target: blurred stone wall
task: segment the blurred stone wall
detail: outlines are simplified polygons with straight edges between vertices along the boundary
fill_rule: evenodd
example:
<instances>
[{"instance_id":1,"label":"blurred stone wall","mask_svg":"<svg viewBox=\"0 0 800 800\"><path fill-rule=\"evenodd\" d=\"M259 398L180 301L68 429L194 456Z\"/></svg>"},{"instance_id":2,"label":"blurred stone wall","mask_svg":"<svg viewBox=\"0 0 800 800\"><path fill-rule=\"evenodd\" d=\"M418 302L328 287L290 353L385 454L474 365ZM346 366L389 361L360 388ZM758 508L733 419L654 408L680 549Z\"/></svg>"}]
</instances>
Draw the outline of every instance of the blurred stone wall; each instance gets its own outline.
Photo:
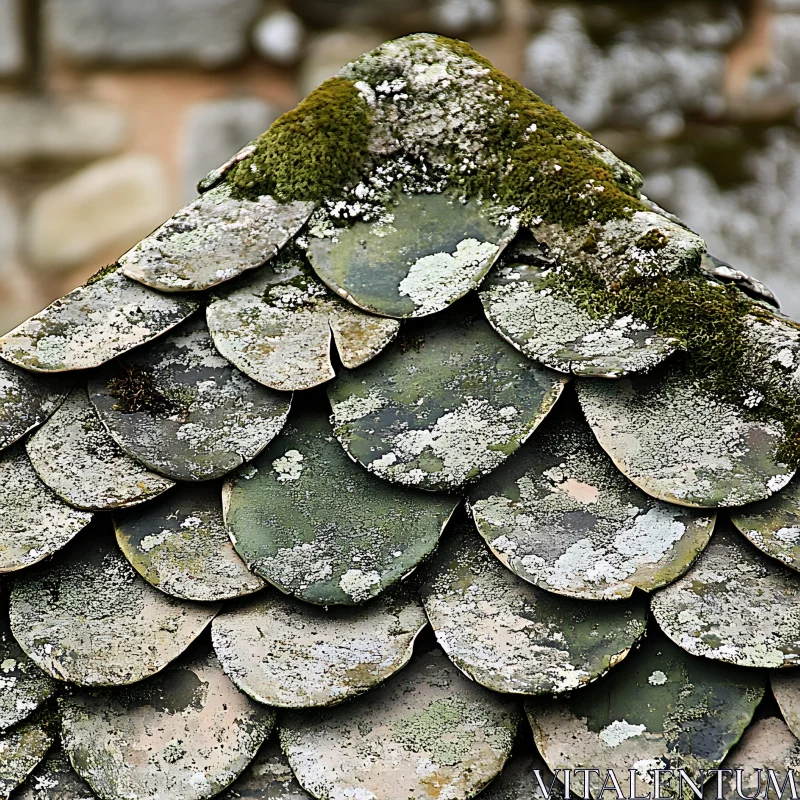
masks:
<instances>
[{"instance_id":1,"label":"blurred stone wall","mask_svg":"<svg viewBox=\"0 0 800 800\"><path fill-rule=\"evenodd\" d=\"M271 0L0 0L0 331L9 328L116 257L194 195L194 183L350 59L387 38L423 29L466 38L500 67L555 104L644 172L648 195L681 216L704 236L715 254L767 281L797 317L800 309L800 0L668 0L588 2L581 0Z\"/></svg>"}]
</instances>

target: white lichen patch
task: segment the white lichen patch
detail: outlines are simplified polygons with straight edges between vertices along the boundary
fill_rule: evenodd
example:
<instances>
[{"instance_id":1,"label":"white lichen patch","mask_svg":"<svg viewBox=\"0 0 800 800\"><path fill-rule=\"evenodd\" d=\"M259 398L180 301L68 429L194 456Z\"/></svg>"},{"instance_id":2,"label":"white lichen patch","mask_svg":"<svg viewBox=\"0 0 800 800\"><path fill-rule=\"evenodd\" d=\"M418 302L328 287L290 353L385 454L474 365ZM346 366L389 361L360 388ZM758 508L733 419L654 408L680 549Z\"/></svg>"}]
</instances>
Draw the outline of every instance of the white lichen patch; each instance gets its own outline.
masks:
<instances>
[{"instance_id":1,"label":"white lichen patch","mask_svg":"<svg viewBox=\"0 0 800 800\"><path fill-rule=\"evenodd\" d=\"M640 736L648 730L644 724L632 724L624 720L616 720L602 729L598 734L598 738L611 748L617 747L627 740L636 737Z\"/></svg>"},{"instance_id":2,"label":"white lichen patch","mask_svg":"<svg viewBox=\"0 0 800 800\"><path fill-rule=\"evenodd\" d=\"M418 317L440 311L477 286L516 232L519 223L513 217L504 219L497 207L474 200L464 202L431 186L430 191L392 196L382 201L381 214L377 219L351 221L348 227L334 224L338 216L359 217L363 204L359 202L346 214L338 205L325 214L320 213L311 226L308 257L318 276L339 295L364 310L390 317Z\"/></svg>"},{"instance_id":3,"label":"white lichen patch","mask_svg":"<svg viewBox=\"0 0 800 800\"><path fill-rule=\"evenodd\" d=\"M678 367L656 375L627 378L617 381L581 381L577 387L581 406L600 444L629 479L649 494L672 503L696 507L717 507L736 506L764 499L787 484L793 473L777 456L785 434L782 422L751 419L739 408L710 394Z\"/></svg>"},{"instance_id":4,"label":"white lichen patch","mask_svg":"<svg viewBox=\"0 0 800 800\"><path fill-rule=\"evenodd\" d=\"M287 428L266 451L253 462L255 474L247 478L239 474L227 483L227 523L238 551L254 571L284 591L314 604L358 604L378 595L384 588L408 575L435 546L445 524L459 500L395 487L379 480L349 459L333 436L329 421L322 408L296 415ZM294 479L286 480L287 470L295 471L294 464L300 464ZM290 453L302 454L302 463L295 457L286 463Z\"/></svg>"},{"instance_id":5,"label":"white lichen patch","mask_svg":"<svg viewBox=\"0 0 800 800\"><path fill-rule=\"evenodd\" d=\"M527 356L559 371L592 377L618 377L631 373L646 372L664 360L675 348L675 342L658 335L645 324L631 317L599 319L592 316L567 296L560 296L547 286L550 270L515 262L511 254L512 265L492 272L482 287L480 295L488 320L502 336Z\"/></svg>"},{"instance_id":6,"label":"white lichen patch","mask_svg":"<svg viewBox=\"0 0 800 800\"><path fill-rule=\"evenodd\" d=\"M389 398L385 397L377 387L371 387L365 395L355 393L342 399L335 399L333 406L334 422L341 425L358 421L374 414L390 404Z\"/></svg>"},{"instance_id":7,"label":"white lichen patch","mask_svg":"<svg viewBox=\"0 0 800 800\"><path fill-rule=\"evenodd\" d=\"M87 536L75 544L50 566L25 576L13 586L10 608L12 633L34 662L52 677L82 685L120 685L133 683L154 674L176 658L204 629L219 609L213 604L202 605L178 601L153 588L137 575L113 542L113 537Z\"/></svg>"},{"instance_id":8,"label":"white lichen patch","mask_svg":"<svg viewBox=\"0 0 800 800\"><path fill-rule=\"evenodd\" d=\"M654 595L651 606L654 617L663 631L674 641L690 653L743 666L772 668L800 664L800 587L795 573L764 556L752 547L732 529L716 532L711 543L692 568L684 577Z\"/></svg>"},{"instance_id":9,"label":"white lichen patch","mask_svg":"<svg viewBox=\"0 0 800 800\"><path fill-rule=\"evenodd\" d=\"M408 463L417 463L423 454L437 464L439 480L451 486L462 485L475 475L489 473L505 460L504 445L514 438L519 428L516 418L521 414L514 408L510 419L497 415L495 408L485 399L466 396L458 408L439 417L430 428L405 431L389 440L390 451L368 465L371 471L382 478L406 485L415 485L425 480L424 470L407 469ZM335 420L339 421L334 408Z\"/></svg>"},{"instance_id":10,"label":"white lichen patch","mask_svg":"<svg viewBox=\"0 0 800 800\"><path fill-rule=\"evenodd\" d=\"M294 712L282 718L280 732L281 745L299 782L317 797L365 799L370 797L398 800L430 800L434 785L440 798L472 797L498 774L510 753L518 722L515 704L465 679L439 650L413 658L410 665L369 694L313 718Z\"/></svg>"},{"instance_id":11,"label":"white lichen patch","mask_svg":"<svg viewBox=\"0 0 800 800\"><path fill-rule=\"evenodd\" d=\"M84 388L74 390L51 418L28 441L26 446L31 463L41 479L49 488L68 503L80 509L98 510L125 507L145 502L173 487L174 482L147 469L124 452L111 437L94 411Z\"/></svg>"},{"instance_id":12,"label":"white lichen patch","mask_svg":"<svg viewBox=\"0 0 800 800\"><path fill-rule=\"evenodd\" d=\"M659 686L663 685L668 682L668 677L663 671L659 670L655 670L648 678L648 683L653 686Z\"/></svg>"},{"instance_id":13,"label":"white lichen patch","mask_svg":"<svg viewBox=\"0 0 800 800\"><path fill-rule=\"evenodd\" d=\"M482 319L450 317L426 328L412 347L399 346L378 362L352 375L342 375L329 389L336 435L352 456L381 478L400 484L436 490L458 488L497 468L532 432L549 411L563 389L564 379L552 372L537 367L497 338Z\"/></svg>"},{"instance_id":14,"label":"white lichen patch","mask_svg":"<svg viewBox=\"0 0 800 800\"><path fill-rule=\"evenodd\" d=\"M731 514L731 519L737 529L759 549L796 570L800 570L800 481L794 480L782 491L765 501L749 507L734 510Z\"/></svg>"},{"instance_id":15,"label":"white lichen patch","mask_svg":"<svg viewBox=\"0 0 800 800\"><path fill-rule=\"evenodd\" d=\"M0 339L0 356L27 369L40 372L59 372L96 367L131 349L147 342L179 324L200 306L196 300L183 296L168 296L152 290L126 278L121 271L116 270L91 283L75 289L23 323Z\"/></svg>"},{"instance_id":16,"label":"white lichen patch","mask_svg":"<svg viewBox=\"0 0 800 800\"><path fill-rule=\"evenodd\" d=\"M277 475L277 480L281 483L298 480L302 474L304 456L296 449L287 450L281 458L275 459L272 463L273 469Z\"/></svg>"},{"instance_id":17,"label":"white lichen patch","mask_svg":"<svg viewBox=\"0 0 800 800\"><path fill-rule=\"evenodd\" d=\"M307 389L330 380L335 374L331 361L331 347L334 340L344 367L355 368L376 356L393 340L400 328L397 321L364 313L334 295L315 278L296 251L287 249L269 266L259 270L249 282L214 300L207 309L207 320L215 346L233 364L259 383L283 391Z\"/></svg>"},{"instance_id":18,"label":"white lichen patch","mask_svg":"<svg viewBox=\"0 0 800 800\"><path fill-rule=\"evenodd\" d=\"M477 270L481 270L486 263L493 261L498 252L498 246L490 242L482 242L471 238L459 242L454 253L437 253L421 257L412 264L405 278L399 283L398 288L401 295L410 297L416 307L417 316L436 312L446 305L452 294L462 295L474 286L474 275Z\"/></svg>"},{"instance_id":19,"label":"white lichen patch","mask_svg":"<svg viewBox=\"0 0 800 800\"><path fill-rule=\"evenodd\" d=\"M382 575L376 570L365 571L361 569L348 569L341 577L339 581L339 587L357 603L364 602L373 595L375 587L380 585Z\"/></svg>"},{"instance_id":20,"label":"white lichen patch","mask_svg":"<svg viewBox=\"0 0 800 800\"><path fill-rule=\"evenodd\" d=\"M154 680L109 697L105 694L78 693L63 703L62 743L76 769L99 796L178 798L182 800L205 800L220 793L244 771L270 733L275 723L275 712L252 701L231 684L213 655L185 660L169 668Z\"/></svg>"},{"instance_id":21,"label":"white lichen patch","mask_svg":"<svg viewBox=\"0 0 800 800\"><path fill-rule=\"evenodd\" d=\"M713 515L703 515L654 500L630 484L603 452L584 421L572 409L555 412L516 457L475 488L470 497L472 513L478 529L497 556L516 573L547 590L569 596L597 600L629 597L635 588L651 591L670 582L683 573L706 545L713 530Z\"/></svg>"},{"instance_id":22,"label":"white lichen patch","mask_svg":"<svg viewBox=\"0 0 800 800\"><path fill-rule=\"evenodd\" d=\"M393 592L364 608L324 610L275 593L260 597L216 618L212 625L212 639L216 653L226 673L240 689L258 701L271 706L302 708L334 705L369 690L406 665L411 657L414 639L427 622L420 603L411 594Z\"/></svg>"},{"instance_id":23,"label":"white lichen patch","mask_svg":"<svg viewBox=\"0 0 800 800\"><path fill-rule=\"evenodd\" d=\"M224 525L219 497L204 486L181 485L176 491L145 507L114 516L118 543L126 557L143 578L163 592L182 599L211 602L247 595L263 588L264 582L249 570L236 553Z\"/></svg>"},{"instance_id":24,"label":"white lichen patch","mask_svg":"<svg viewBox=\"0 0 800 800\"><path fill-rule=\"evenodd\" d=\"M175 332L136 354L127 365L144 373L153 390L170 404L167 410L126 412L109 384L123 376L125 365L115 365L90 380L90 397L104 424L125 452L157 472L175 479L193 481L217 478L253 458L282 428L289 411L291 395L278 393L256 383L231 365L215 348L202 318L195 318Z\"/></svg>"},{"instance_id":25,"label":"white lichen patch","mask_svg":"<svg viewBox=\"0 0 800 800\"><path fill-rule=\"evenodd\" d=\"M147 535L140 541L140 548L144 554L148 554L157 548L168 542L171 536L175 535L173 531L169 530L163 530L156 533Z\"/></svg>"},{"instance_id":26,"label":"white lichen patch","mask_svg":"<svg viewBox=\"0 0 800 800\"><path fill-rule=\"evenodd\" d=\"M204 290L230 279L269 260L301 229L313 211L314 204L309 202L279 203L267 195L252 200L233 197L229 185L224 183L209 190L185 207L119 259L121 271L130 278L159 290L167 292Z\"/></svg>"},{"instance_id":27,"label":"white lichen patch","mask_svg":"<svg viewBox=\"0 0 800 800\"><path fill-rule=\"evenodd\" d=\"M30 566L48 557L65 545L92 520L92 514L71 508L40 480L31 463L23 446L19 444L3 452L0 458L0 573L10 572Z\"/></svg>"},{"instance_id":28,"label":"white lichen patch","mask_svg":"<svg viewBox=\"0 0 800 800\"><path fill-rule=\"evenodd\" d=\"M608 604L587 619L584 604L565 598L560 598L534 587L512 574L483 547L476 533L466 526L441 546L422 591L426 612L441 646L458 667L475 680L494 691L531 695L564 693L583 686L601 676L626 656L645 629L647 612L642 602Z\"/></svg>"}]
</instances>

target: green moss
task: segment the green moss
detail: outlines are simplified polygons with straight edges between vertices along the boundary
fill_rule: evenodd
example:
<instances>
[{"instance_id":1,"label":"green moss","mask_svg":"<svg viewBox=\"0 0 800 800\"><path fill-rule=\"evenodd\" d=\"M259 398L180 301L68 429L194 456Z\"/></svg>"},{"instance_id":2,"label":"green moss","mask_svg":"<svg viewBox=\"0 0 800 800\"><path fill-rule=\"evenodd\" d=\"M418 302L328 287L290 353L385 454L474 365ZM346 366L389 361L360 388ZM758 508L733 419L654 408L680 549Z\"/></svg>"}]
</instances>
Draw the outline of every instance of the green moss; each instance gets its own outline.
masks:
<instances>
[{"instance_id":1,"label":"green moss","mask_svg":"<svg viewBox=\"0 0 800 800\"><path fill-rule=\"evenodd\" d=\"M598 242L596 236L591 232L586 238L581 248L582 251L589 254L593 254L597 253L598 249Z\"/></svg>"},{"instance_id":2,"label":"green moss","mask_svg":"<svg viewBox=\"0 0 800 800\"><path fill-rule=\"evenodd\" d=\"M186 385L177 385L164 390L163 396L173 409L181 408L185 410L189 408L197 399L199 392L194 386Z\"/></svg>"},{"instance_id":3,"label":"green moss","mask_svg":"<svg viewBox=\"0 0 800 800\"><path fill-rule=\"evenodd\" d=\"M124 413L148 412L153 413L168 413L174 410L174 403L162 394L155 385L152 374L149 370L134 366L124 366L121 375L108 381L107 387L110 395L119 401L115 408Z\"/></svg>"},{"instance_id":4,"label":"green moss","mask_svg":"<svg viewBox=\"0 0 800 800\"><path fill-rule=\"evenodd\" d=\"M119 263L113 263L103 267L87 279L85 283L86 286L92 285L98 282L107 276L116 272L119 268Z\"/></svg>"},{"instance_id":5,"label":"green moss","mask_svg":"<svg viewBox=\"0 0 800 800\"><path fill-rule=\"evenodd\" d=\"M398 720L394 724L394 733L400 743L413 751L424 751L430 754L433 761L440 767L457 765L469 754L473 738L463 726L467 722L472 722L475 711L459 698L434 700L428 707Z\"/></svg>"},{"instance_id":6,"label":"green moss","mask_svg":"<svg viewBox=\"0 0 800 800\"><path fill-rule=\"evenodd\" d=\"M502 205L520 207L520 219L525 225L537 218L569 228L591 222L603 223L613 219L630 217L637 210L647 210L643 203L612 172L610 167L600 156L590 135L536 95L495 68L465 43L438 36L438 43L461 56L467 57L489 70L487 78L492 81L505 102L506 112L495 116L488 124L484 136L484 149L491 159L472 174L464 176L457 170L451 176L451 184L461 184L467 195L488 197L496 194ZM454 163L460 153L453 153Z\"/></svg>"},{"instance_id":7,"label":"green moss","mask_svg":"<svg viewBox=\"0 0 800 800\"><path fill-rule=\"evenodd\" d=\"M568 297L595 318L632 316L646 323L661 335L674 338L684 352L686 365L691 374L701 379L710 391L724 400L744 408L748 397L754 390L765 398L751 413L761 420L777 419L785 425L787 437L779 455L787 464L800 468L800 397L772 383L762 367L770 354L752 352L752 339L745 334L746 316L752 316L766 320L773 318L772 313L730 284L715 283L699 272L665 275L654 279L632 270L610 286L598 275L585 268L576 268L553 274L549 281L553 289Z\"/></svg>"},{"instance_id":8,"label":"green moss","mask_svg":"<svg viewBox=\"0 0 800 800\"><path fill-rule=\"evenodd\" d=\"M657 229L652 229L635 241L636 246L642 250L654 252L663 249L668 243L668 238L662 232Z\"/></svg>"},{"instance_id":9,"label":"green moss","mask_svg":"<svg viewBox=\"0 0 800 800\"><path fill-rule=\"evenodd\" d=\"M370 120L367 103L351 81L335 77L325 82L294 109L280 117L256 142L256 151L233 168L226 179L240 196L249 197L270 194L280 201L303 200L317 201L338 194L349 184L356 182L366 159Z\"/></svg>"}]
</instances>

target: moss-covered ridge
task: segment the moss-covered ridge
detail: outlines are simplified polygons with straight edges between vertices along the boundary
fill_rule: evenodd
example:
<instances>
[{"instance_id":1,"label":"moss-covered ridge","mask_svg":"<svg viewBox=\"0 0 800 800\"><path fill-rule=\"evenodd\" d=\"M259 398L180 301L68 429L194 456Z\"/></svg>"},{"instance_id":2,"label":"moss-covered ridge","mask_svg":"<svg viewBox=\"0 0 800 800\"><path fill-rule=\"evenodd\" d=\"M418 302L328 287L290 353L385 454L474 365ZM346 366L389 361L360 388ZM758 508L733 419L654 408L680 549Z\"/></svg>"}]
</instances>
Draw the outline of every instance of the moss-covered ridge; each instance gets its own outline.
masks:
<instances>
[{"instance_id":1,"label":"moss-covered ridge","mask_svg":"<svg viewBox=\"0 0 800 800\"><path fill-rule=\"evenodd\" d=\"M352 81L334 77L323 83L294 109L281 116L255 143L255 151L232 168L226 179L241 193L248 196L270 194L283 201L300 200L317 201L340 194L343 189L357 181L366 157L370 118L367 103Z\"/></svg>"},{"instance_id":2,"label":"moss-covered ridge","mask_svg":"<svg viewBox=\"0 0 800 800\"><path fill-rule=\"evenodd\" d=\"M599 224L645 209L638 197L639 176L593 140L591 136L551 106L495 68L464 42L420 33L385 44L345 67L338 77L326 81L293 110L282 116L256 143L256 150L232 169L227 178L243 195L272 193L278 200L351 201L350 194L358 184L381 172L383 187L399 178L387 175L397 163L405 161L418 179L423 174L429 186L438 181L464 196L490 199L517 212L524 224L542 220L569 227L593 221ZM355 196L364 200L364 186Z\"/></svg>"},{"instance_id":3,"label":"moss-covered ridge","mask_svg":"<svg viewBox=\"0 0 800 800\"><path fill-rule=\"evenodd\" d=\"M538 220L559 224L566 228L593 222L601 224L610 220L629 217L633 212L647 210L639 198L640 176L621 162L617 163L585 131L529 90L496 69L465 43L440 37L438 41L445 47L483 64L487 71L486 80L494 84L506 111L492 118L485 129L484 148L488 156L481 170L450 178L459 182L467 194L496 195L503 205L519 207L522 223L529 224Z\"/></svg>"},{"instance_id":4,"label":"moss-covered ridge","mask_svg":"<svg viewBox=\"0 0 800 800\"><path fill-rule=\"evenodd\" d=\"M754 324L762 323L768 326L778 318L784 326L798 327L796 323L778 317L764 305L750 298L733 285L716 282L701 274L687 271L652 278L632 269L610 285L600 276L585 268L555 270L548 281L553 290L569 298L595 318L610 317L616 319L631 316L641 320L660 334L675 339L685 354L686 366L691 374L702 379L710 392L724 400L746 409L756 418L778 420L784 424L787 436L779 457L793 468L800 467L800 391L791 385L791 377L774 364L775 353L768 342L759 341L752 330Z\"/></svg>"},{"instance_id":5,"label":"moss-covered ridge","mask_svg":"<svg viewBox=\"0 0 800 800\"><path fill-rule=\"evenodd\" d=\"M757 416L783 421L788 435L782 457L793 466L800 465L800 401L787 380L776 380L776 371L762 368L775 353L747 333L753 319L774 319L770 312L731 286L709 281L698 265L703 241L653 210L640 196L641 177L557 110L495 68L464 42L421 33L387 43L354 61L279 120L257 142L256 150L232 169L227 178L243 195L270 193L281 201L310 200L324 204L340 221L369 215L398 191L423 192L447 190L468 198L482 198L518 216L550 250L558 266L552 273L552 287L596 317L633 317L680 344L692 373L704 379L712 392Z\"/></svg>"}]
</instances>

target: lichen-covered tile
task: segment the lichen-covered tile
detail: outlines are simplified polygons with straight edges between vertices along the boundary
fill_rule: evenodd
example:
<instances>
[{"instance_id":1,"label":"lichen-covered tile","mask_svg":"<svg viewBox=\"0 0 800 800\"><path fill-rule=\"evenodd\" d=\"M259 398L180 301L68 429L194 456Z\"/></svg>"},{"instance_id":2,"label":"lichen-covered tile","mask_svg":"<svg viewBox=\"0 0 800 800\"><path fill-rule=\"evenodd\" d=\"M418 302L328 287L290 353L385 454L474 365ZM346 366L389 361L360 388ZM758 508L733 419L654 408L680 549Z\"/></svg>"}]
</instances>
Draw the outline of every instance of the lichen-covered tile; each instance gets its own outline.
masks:
<instances>
[{"instance_id":1,"label":"lichen-covered tile","mask_svg":"<svg viewBox=\"0 0 800 800\"><path fill-rule=\"evenodd\" d=\"M599 604L560 597L532 586L513 574L494 557L468 522L464 522L447 533L434 558L428 566L422 592L425 609L439 642L451 660L472 679L497 692L534 695L543 694L561 694L585 686L621 662L645 631L648 613L646 601L639 597L627 602Z\"/></svg>"},{"instance_id":2,"label":"lichen-covered tile","mask_svg":"<svg viewBox=\"0 0 800 800\"><path fill-rule=\"evenodd\" d=\"M800 575L759 552L728 524L716 531L709 545L692 568L679 580L654 594L651 600L652 613L661 629L676 643L689 653L742 666L768 668L797 666L800 662Z\"/></svg>"},{"instance_id":3,"label":"lichen-covered tile","mask_svg":"<svg viewBox=\"0 0 800 800\"><path fill-rule=\"evenodd\" d=\"M66 548L49 564L24 572L12 588L10 608L11 631L30 658L47 673L60 680L88 686L115 686L132 684L158 672L179 656L204 631L221 606L180 601L154 589L136 573L116 547L112 531L99 522Z\"/></svg>"},{"instance_id":4,"label":"lichen-covered tile","mask_svg":"<svg viewBox=\"0 0 800 800\"><path fill-rule=\"evenodd\" d=\"M0 597L0 732L4 731L24 720L59 690L59 683L45 673L30 660L13 637L8 620L7 602Z\"/></svg>"},{"instance_id":5,"label":"lichen-covered tile","mask_svg":"<svg viewBox=\"0 0 800 800\"><path fill-rule=\"evenodd\" d=\"M158 675L123 692L110 690L78 691L62 702L62 743L75 769L100 797L110 800L145 800L149 798L168 798L176 800L206 800L220 793L244 771L269 735L275 723L275 712L256 703L242 693L227 679L214 656L199 651L192 653Z\"/></svg>"},{"instance_id":6,"label":"lichen-covered tile","mask_svg":"<svg viewBox=\"0 0 800 800\"><path fill-rule=\"evenodd\" d=\"M594 315L566 293L557 293L552 286L552 272L557 263L531 238L521 236L503 259L503 264L491 272L481 287L480 296L487 318L500 335L527 356L559 371L589 377L619 377L630 373L645 372L661 362L676 349L677 342L667 337L660 336L645 323L631 315Z\"/></svg>"},{"instance_id":7,"label":"lichen-covered tile","mask_svg":"<svg viewBox=\"0 0 800 800\"><path fill-rule=\"evenodd\" d=\"M25 444L30 462L41 480L64 501L79 509L96 510L126 507L143 503L167 491L175 485L172 480L149 470L125 453L109 434L91 404L84 385L72 390L68 398L53 415Z\"/></svg>"},{"instance_id":8,"label":"lichen-covered tile","mask_svg":"<svg viewBox=\"0 0 800 800\"><path fill-rule=\"evenodd\" d=\"M64 546L91 521L93 514L70 507L58 497L38 476L21 442L0 454L0 574L26 568L43 560Z\"/></svg>"},{"instance_id":9,"label":"lichen-covered tile","mask_svg":"<svg viewBox=\"0 0 800 800\"><path fill-rule=\"evenodd\" d=\"M314 205L308 202L279 203L269 194L252 199L237 196L228 183L221 183L203 194L176 214L119 259L120 269L127 277L164 292L198 291L209 288L265 263L299 231L313 211Z\"/></svg>"},{"instance_id":10,"label":"lichen-covered tile","mask_svg":"<svg viewBox=\"0 0 800 800\"><path fill-rule=\"evenodd\" d=\"M38 372L61 372L96 367L135 347L144 344L179 324L199 308L198 300L182 295L164 295L125 277L119 269L114 267L103 271L84 285L57 300L4 336L0 337L0 356L26 369Z\"/></svg>"},{"instance_id":11,"label":"lichen-covered tile","mask_svg":"<svg viewBox=\"0 0 800 800\"><path fill-rule=\"evenodd\" d=\"M517 231L517 219L504 217L502 208L476 201L463 202L457 196L444 193L403 194L386 201L368 220L357 220L345 227L336 224L341 214L337 205L328 215L321 212L311 220L308 256L318 276L340 296L366 311L398 318L426 316L442 310L478 285Z\"/></svg>"},{"instance_id":12,"label":"lichen-covered tile","mask_svg":"<svg viewBox=\"0 0 800 800\"><path fill-rule=\"evenodd\" d=\"M0 449L8 447L43 422L57 409L68 393L70 386L69 379L59 376L45 376L33 374L0 359Z\"/></svg>"},{"instance_id":13,"label":"lichen-covered tile","mask_svg":"<svg viewBox=\"0 0 800 800\"><path fill-rule=\"evenodd\" d=\"M717 768L748 726L764 692L764 672L711 663L689 655L655 631L648 634L640 650L632 654L616 669L593 686L564 700L538 699L528 701L526 708L536 744L551 770L579 769L613 770L617 776L627 776L633 769L636 794L643 795L652 790L652 771L656 769L683 769L697 781L701 771ZM600 786L593 782L592 788L596 793Z\"/></svg>"},{"instance_id":14,"label":"lichen-covered tile","mask_svg":"<svg viewBox=\"0 0 800 800\"><path fill-rule=\"evenodd\" d=\"M432 791L455 800L466 800L478 794L500 771L511 752L519 717L515 704L465 679L439 650L415 656L411 664L383 686L350 703L326 711L293 712L283 717L279 728L282 747L302 787L321 800L334 800L345 797L380 797L386 800L429 800Z\"/></svg>"},{"instance_id":15,"label":"lichen-covered tile","mask_svg":"<svg viewBox=\"0 0 800 800\"><path fill-rule=\"evenodd\" d=\"M60 746L56 745L50 750L45 758L28 777L14 796L14 800L95 800L96 796L86 782L75 772L66 755Z\"/></svg>"},{"instance_id":16,"label":"lichen-covered tile","mask_svg":"<svg viewBox=\"0 0 800 800\"><path fill-rule=\"evenodd\" d=\"M114 514L114 522L118 543L124 555L140 575L159 590L178 598L199 601L218 601L251 594L264 587L264 581L249 570L236 553L226 530L223 518L220 484L180 484L175 491L143 507Z\"/></svg>"},{"instance_id":17,"label":"lichen-covered tile","mask_svg":"<svg viewBox=\"0 0 800 800\"><path fill-rule=\"evenodd\" d=\"M713 531L715 515L661 502L644 493L623 476L600 447L572 398L566 397L519 452L470 491L470 506L475 525L497 557L516 574L548 591L579 598L609 600L631 596L635 588L648 592L672 582L687 570L706 545Z\"/></svg>"},{"instance_id":18,"label":"lichen-covered tile","mask_svg":"<svg viewBox=\"0 0 800 800\"><path fill-rule=\"evenodd\" d=\"M289 246L276 259L246 282L212 300L206 312L210 332L216 348L240 370L262 384L283 391L304 390L323 383L336 376L330 355L333 341L345 368L355 368L377 356L395 337L399 329L399 321L362 312L332 294L313 274L299 251Z\"/></svg>"},{"instance_id":19,"label":"lichen-covered tile","mask_svg":"<svg viewBox=\"0 0 800 800\"><path fill-rule=\"evenodd\" d=\"M411 657L415 639L427 623L423 609L413 593L403 589L389 592L367 605L356 608L322 609L273 592L228 607L212 624L212 639L215 651L226 673L240 689L259 702L278 707L303 708L335 705L370 690L406 665Z\"/></svg>"},{"instance_id":20,"label":"lichen-covered tile","mask_svg":"<svg viewBox=\"0 0 800 800\"><path fill-rule=\"evenodd\" d=\"M19 786L44 758L53 742L56 734L54 723L46 714L40 713L34 717L7 731L0 734L0 800L9 800L12 793Z\"/></svg>"},{"instance_id":21,"label":"lichen-covered tile","mask_svg":"<svg viewBox=\"0 0 800 800\"><path fill-rule=\"evenodd\" d=\"M256 383L231 365L214 347L203 318L196 318L166 337L95 374L89 381L90 398L104 424L120 447L132 457L152 470L176 480L197 481L218 478L256 456L282 428L290 407L291 394L276 392Z\"/></svg>"},{"instance_id":22,"label":"lichen-covered tile","mask_svg":"<svg viewBox=\"0 0 800 800\"><path fill-rule=\"evenodd\" d=\"M785 425L777 419L761 420L750 415L747 409L718 397L679 365L671 364L648 375L624 378L618 381L594 379L579 381L576 386L581 406L599 443L626 476L648 494L665 501L691 507L707 508L737 506L764 499L783 488L793 476L795 469L782 460L781 449L786 433Z\"/></svg>"},{"instance_id":23,"label":"lichen-covered tile","mask_svg":"<svg viewBox=\"0 0 800 800\"><path fill-rule=\"evenodd\" d=\"M800 480L794 478L786 488L768 499L731 512L731 520L738 530L763 552L779 560L794 570L800 571Z\"/></svg>"},{"instance_id":24,"label":"lichen-covered tile","mask_svg":"<svg viewBox=\"0 0 800 800\"><path fill-rule=\"evenodd\" d=\"M434 549L443 528L460 501L455 497L394 486L375 477L351 460L333 436L324 398L318 396L308 409L291 416L287 427L263 453L227 482L224 493L226 521L236 547L251 569L285 592L311 603L352 605L365 602L408 575Z\"/></svg>"},{"instance_id":25,"label":"lichen-covered tile","mask_svg":"<svg viewBox=\"0 0 800 800\"><path fill-rule=\"evenodd\" d=\"M329 387L335 434L352 458L379 477L401 485L434 490L456 490L495 469L524 442L547 415L563 390L567 379L528 360L496 336L486 322L460 306L433 320L409 325L385 356L353 372L342 372Z\"/></svg>"}]
</instances>

